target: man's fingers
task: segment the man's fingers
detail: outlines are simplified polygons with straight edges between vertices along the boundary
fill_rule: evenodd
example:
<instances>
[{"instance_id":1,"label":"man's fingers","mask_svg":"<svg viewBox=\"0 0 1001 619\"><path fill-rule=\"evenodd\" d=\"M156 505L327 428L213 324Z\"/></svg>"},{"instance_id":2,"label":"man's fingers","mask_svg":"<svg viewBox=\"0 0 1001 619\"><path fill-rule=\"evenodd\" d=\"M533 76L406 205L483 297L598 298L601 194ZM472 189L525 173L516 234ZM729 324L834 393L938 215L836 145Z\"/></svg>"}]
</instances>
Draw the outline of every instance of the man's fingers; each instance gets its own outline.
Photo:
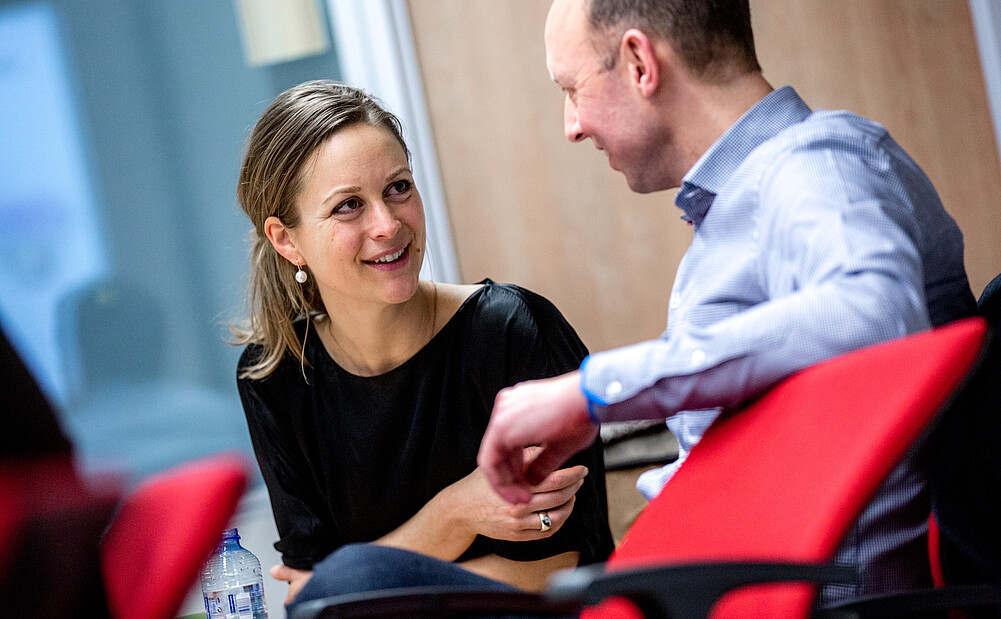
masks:
<instances>
[{"instance_id":1,"label":"man's fingers","mask_svg":"<svg viewBox=\"0 0 1001 619\"><path fill-rule=\"evenodd\" d=\"M595 439L598 433L598 426L594 424L589 424L577 429L560 440L544 445L544 450L538 454L532 462L525 467L524 476L530 483L539 484L551 473L555 471L560 467L576 453L591 444Z\"/></svg>"},{"instance_id":2,"label":"man's fingers","mask_svg":"<svg viewBox=\"0 0 1001 619\"><path fill-rule=\"evenodd\" d=\"M528 503L532 497L531 486L520 478L521 462L520 454L515 458L517 462L513 464L509 461L500 459L494 460L495 464L491 465L491 451L481 451L479 465L487 481L500 496L506 501L513 504L521 504Z\"/></svg>"},{"instance_id":3,"label":"man's fingers","mask_svg":"<svg viewBox=\"0 0 1001 619\"><path fill-rule=\"evenodd\" d=\"M528 485L518 485L511 483L503 485L495 485L494 489L503 499L509 503L518 505L528 503L532 497L532 493Z\"/></svg>"},{"instance_id":4,"label":"man's fingers","mask_svg":"<svg viewBox=\"0 0 1001 619\"><path fill-rule=\"evenodd\" d=\"M564 445L565 440L562 429L569 406L578 408L583 397L575 385L580 382L575 372L562 377L526 382L501 390L496 396L491 418L482 442L478 460L487 480L501 497L510 502L525 503L530 499L533 487L541 483L579 449L568 449L573 445ZM571 443L580 438L579 434L570 437ZM554 440L554 444L547 444L550 438ZM532 446L542 445L541 450Z\"/></svg>"},{"instance_id":5,"label":"man's fingers","mask_svg":"<svg viewBox=\"0 0 1001 619\"><path fill-rule=\"evenodd\" d=\"M523 462L527 464L534 460L535 458L543 449L540 445L531 445L523 448Z\"/></svg>"},{"instance_id":6,"label":"man's fingers","mask_svg":"<svg viewBox=\"0 0 1001 619\"><path fill-rule=\"evenodd\" d=\"M523 471L526 452L531 458L533 449L526 449L520 445L512 446L504 438L504 433L496 430L492 420L487 429L477 458L478 464L488 482L503 499L512 504L521 504L528 503L532 496L531 485L524 477Z\"/></svg>"},{"instance_id":7,"label":"man's fingers","mask_svg":"<svg viewBox=\"0 0 1001 619\"><path fill-rule=\"evenodd\" d=\"M525 468L523 475L528 481L534 485L540 485L551 475L557 472L557 469L565 463L575 452L567 453L564 449L548 448L542 452L529 464Z\"/></svg>"}]
</instances>

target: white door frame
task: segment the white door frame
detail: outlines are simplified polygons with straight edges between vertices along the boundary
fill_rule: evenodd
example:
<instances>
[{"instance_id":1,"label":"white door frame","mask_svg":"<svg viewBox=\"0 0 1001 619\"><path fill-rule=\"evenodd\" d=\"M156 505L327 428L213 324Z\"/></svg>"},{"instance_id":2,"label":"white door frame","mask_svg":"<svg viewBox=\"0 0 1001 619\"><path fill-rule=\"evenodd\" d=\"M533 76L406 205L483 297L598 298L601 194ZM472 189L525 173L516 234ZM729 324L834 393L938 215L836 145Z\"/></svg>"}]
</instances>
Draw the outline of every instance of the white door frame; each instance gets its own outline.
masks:
<instances>
[{"instance_id":1,"label":"white door frame","mask_svg":"<svg viewBox=\"0 0 1001 619\"><path fill-rule=\"evenodd\" d=\"M996 143L1001 145L1001 4L996 0L969 0L970 11L978 46L984 80L995 133Z\"/></svg>"}]
</instances>

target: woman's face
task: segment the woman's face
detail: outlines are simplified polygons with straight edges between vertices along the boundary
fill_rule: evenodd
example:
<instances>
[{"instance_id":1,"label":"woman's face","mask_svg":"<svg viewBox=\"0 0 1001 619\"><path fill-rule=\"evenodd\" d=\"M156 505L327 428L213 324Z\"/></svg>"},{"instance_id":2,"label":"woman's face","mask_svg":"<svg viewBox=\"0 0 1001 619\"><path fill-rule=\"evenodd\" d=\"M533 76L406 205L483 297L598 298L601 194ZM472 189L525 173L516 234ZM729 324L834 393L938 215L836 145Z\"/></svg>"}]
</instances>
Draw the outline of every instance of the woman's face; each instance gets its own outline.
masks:
<instances>
[{"instance_id":1,"label":"woman's face","mask_svg":"<svg viewBox=\"0 0 1001 619\"><path fill-rule=\"evenodd\" d=\"M315 150L303 169L303 185L297 200L301 218L300 225L288 231L318 285L328 312L334 318L337 312L360 303L398 304L408 300L416 293L425 243L425 226L423 206L404 150L389 130L364 124L356 124L338 131Z\"/></svg>"}]
</instances>

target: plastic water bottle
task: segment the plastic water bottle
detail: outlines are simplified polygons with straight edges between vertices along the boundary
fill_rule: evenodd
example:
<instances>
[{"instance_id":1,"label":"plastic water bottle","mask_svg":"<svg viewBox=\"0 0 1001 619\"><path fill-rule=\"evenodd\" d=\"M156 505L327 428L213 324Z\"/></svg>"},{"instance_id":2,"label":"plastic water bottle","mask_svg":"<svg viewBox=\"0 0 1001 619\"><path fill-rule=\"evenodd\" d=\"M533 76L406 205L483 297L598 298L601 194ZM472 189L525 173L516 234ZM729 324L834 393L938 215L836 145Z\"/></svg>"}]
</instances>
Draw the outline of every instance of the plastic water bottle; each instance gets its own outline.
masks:
<instances>
[{"instance_id":1,"label":"plastic water bottle","mask_svg":"<svg viewBox=\"0 0 1001 619\"><path fill-rule=\"evenodd\" d=\"M267 619L268 615L264 596L262 571L260 562L257 557L240 545L237 528L224 530L221 542L205 564L201 573L201 587L206 611L208 619Z\"/></svg>"}]
</instances>

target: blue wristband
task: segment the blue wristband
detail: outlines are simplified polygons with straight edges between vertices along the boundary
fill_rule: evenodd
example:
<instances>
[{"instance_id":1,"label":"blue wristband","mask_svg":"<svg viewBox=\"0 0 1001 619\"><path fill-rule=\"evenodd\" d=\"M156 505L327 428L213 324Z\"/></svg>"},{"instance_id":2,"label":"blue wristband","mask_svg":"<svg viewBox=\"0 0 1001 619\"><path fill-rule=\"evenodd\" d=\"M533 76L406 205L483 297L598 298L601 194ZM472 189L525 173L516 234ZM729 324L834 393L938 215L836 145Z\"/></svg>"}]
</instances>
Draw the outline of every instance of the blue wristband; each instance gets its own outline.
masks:
<instances>
[{"instance_id":1,"label":"blue wristband","mask_svg":"<svg viewBox=\"0 0 1001 619\"><path fill-rule=\"evenodd\" d=\"M580 384L581 390L587 401L587 412L593 423L597 425L601 423L598 417L595 408L596 405L606 405L603 401L585 387L585 378L584 380L585 367L591 358L589 354L582 362L579 369L581 377Z\"/></svg>"}]
</instances>

